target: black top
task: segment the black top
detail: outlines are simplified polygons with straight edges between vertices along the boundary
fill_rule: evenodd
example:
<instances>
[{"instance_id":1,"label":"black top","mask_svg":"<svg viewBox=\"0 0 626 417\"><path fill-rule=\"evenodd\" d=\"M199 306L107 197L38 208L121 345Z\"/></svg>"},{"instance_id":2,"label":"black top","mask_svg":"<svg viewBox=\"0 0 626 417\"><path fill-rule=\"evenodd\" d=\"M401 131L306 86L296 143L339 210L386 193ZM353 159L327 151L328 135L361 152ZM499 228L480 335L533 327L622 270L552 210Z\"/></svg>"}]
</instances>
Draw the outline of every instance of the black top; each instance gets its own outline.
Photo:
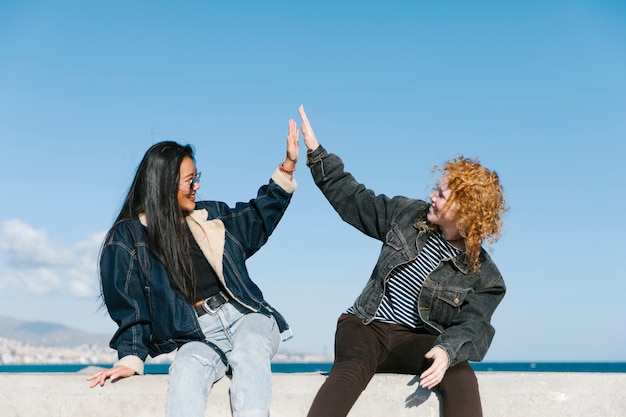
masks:
<instances>
[{"instance_id":1,"label":"black top","mask_svg":"<svg viewBox=\"0 0 626 417\"><path fill-rule=\"evenodd\" d=\"M191 256L193 264L193 269L195 277L195 300L202 300L207 298L220 292L221 288L218 278L215 272L204 255L188 227L187 230L190 244Z\"/></svg>"}]
</instances>

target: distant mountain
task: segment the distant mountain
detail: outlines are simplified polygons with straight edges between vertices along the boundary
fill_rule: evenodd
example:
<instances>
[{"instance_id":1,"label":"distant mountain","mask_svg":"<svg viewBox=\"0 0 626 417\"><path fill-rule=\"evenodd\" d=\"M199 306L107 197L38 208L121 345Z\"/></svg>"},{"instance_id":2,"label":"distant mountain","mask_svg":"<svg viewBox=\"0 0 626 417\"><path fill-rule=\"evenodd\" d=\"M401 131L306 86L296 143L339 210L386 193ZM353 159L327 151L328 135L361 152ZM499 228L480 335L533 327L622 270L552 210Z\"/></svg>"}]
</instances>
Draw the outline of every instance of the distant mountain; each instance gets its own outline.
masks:
<instances>
[{"instance_id":1,"label":"distant mountain","mask_svg":"<svg viewBox=\"0 0 626 417\"><path fill-rule=\"evenodd\" d=\"M68 347L82 345L88 345L107 346L111 336L110 335L94 334L71 328L59 324L40 321L24 321L4 316L0 316L0 337L18 341L22 343L34 346L63 347Z\"/></svg>"}]
</instances>

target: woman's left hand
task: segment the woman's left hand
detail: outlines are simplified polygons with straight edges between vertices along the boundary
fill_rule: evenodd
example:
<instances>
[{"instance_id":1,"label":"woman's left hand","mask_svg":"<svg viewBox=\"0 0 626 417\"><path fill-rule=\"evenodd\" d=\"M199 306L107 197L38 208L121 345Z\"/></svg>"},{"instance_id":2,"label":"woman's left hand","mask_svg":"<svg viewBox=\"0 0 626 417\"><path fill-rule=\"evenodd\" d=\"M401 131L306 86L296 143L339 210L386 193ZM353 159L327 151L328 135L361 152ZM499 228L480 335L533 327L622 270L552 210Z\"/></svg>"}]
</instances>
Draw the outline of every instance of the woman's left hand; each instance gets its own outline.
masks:
<instances>
[{"instance_id":1,"label":"woman's left hand","mask_svg":"<svg viewBox=\"0 0 626 417\"><path fill-rule=\"evenodd\" d=\"M444 376L450 364L450 360L446 351L441 346L436 346L426 353L425 358L433 360L433 364L420 375L420 385L426 388L431 389L440 383Z\"/></svg>"}]
</instances>

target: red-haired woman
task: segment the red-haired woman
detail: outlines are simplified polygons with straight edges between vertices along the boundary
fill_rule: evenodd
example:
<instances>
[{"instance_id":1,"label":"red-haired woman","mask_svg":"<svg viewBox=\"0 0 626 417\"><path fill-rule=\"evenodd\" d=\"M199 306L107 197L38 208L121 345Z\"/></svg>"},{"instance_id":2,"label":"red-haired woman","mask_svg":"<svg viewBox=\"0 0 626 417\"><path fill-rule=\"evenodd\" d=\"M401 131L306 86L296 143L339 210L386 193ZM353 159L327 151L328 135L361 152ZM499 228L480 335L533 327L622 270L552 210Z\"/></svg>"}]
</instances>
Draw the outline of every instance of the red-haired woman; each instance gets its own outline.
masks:
<instances>
[{"instance_id":1,"label":"red-haired woman","mask_svg":"<svg viewBox=\"0 0 626 417\"><path fill-rule=\"evenodd\" d=\"M300 106L304 139L308 152L307 164L310 168L315 182L342 219L367 235L383 242L379 258L365 287L352 306L339 317L335 339L335 359L331 372L315 397L308 417L346 416L375 373L382 372L420 375L420 386L431 389L436 387L441 395L443 413L446 417L457 416L470 417L483 415L476 377L468 361L480 361L486 353L494 335L491 316L505 294L505 284L498 269L482 246L483 242L494 243L500 235L505 204L502 186L496 173L485 168L476 161L460 157L449 161L441 168L442 176L429 197L430 202L400 196L391 198L372 192L346 172L340 157L327 152L318 142L304 111Z\"/></svg>"}]
</instances>

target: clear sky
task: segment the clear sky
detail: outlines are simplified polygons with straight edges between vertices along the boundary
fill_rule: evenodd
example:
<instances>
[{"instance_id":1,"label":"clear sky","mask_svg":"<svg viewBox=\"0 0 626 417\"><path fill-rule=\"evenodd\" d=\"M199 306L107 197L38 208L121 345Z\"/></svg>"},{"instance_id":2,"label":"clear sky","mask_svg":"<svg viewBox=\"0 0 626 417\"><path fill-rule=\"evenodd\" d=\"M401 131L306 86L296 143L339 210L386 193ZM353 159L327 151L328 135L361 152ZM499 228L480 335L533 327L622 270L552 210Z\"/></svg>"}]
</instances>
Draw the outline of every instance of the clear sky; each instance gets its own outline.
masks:
<instances>
[{"instance_id":1,"label":"clear sky","mask_svg":"<svg viewBox=\"0 0 626 417\"><path fill-rule=\"evenodd\" d=\"M100 306L96 259L102 237L115 218L140 158L152 143L171 139L194 145L202 182L199 197L233 203L250 199L283 159L288 118L298 119L297 107L303 103L321 144L341 156L356 178L378 193L425 198L436 179L430 168L460 154L476 158L501 175L510 209L505 218L505 234L490 250L507 283L508 293L492 319L497 331L486 361L626 361L626 271L621 262L626 253L626 168L626 3L620 0L492 1L298 1L185 1L2 1L0 9L0 314L20 319L52 321L92 332L113 334L116 326ZM250 272L269 300L290 321L295 337L281 348L331 354L336 318L358 296L373 267L381 245L342 222L310 179L303 151L296 176L300 185L285 216L268 243L249 262Z\"/></svg>"}]
</instances>

